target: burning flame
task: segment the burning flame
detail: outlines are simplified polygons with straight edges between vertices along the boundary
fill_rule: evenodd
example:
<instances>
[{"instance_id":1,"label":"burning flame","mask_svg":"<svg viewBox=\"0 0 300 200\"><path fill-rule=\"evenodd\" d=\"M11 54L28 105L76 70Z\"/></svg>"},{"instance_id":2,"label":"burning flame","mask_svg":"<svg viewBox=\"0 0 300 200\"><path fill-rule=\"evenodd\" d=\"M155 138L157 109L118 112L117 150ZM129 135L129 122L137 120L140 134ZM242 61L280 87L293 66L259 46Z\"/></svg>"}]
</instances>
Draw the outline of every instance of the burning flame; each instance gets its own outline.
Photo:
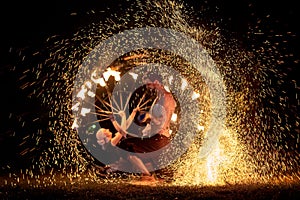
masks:
<instances>
[{"instance_id":1,"label":"burning flame","mask_svg":"<svg viewBox=\"0 0 300 200\"><path fill-rule=\"evenodd\" d=\"M193 100L194 100L200 97L200 94L196 92L193 92L192 99Z\"/></svg>"},{"instance_id":2,"label":"burning flame","mask_svg":"<svg viewBox=\"0 0 300 200\"><path fill-rule=\"evenodd\" d=\"M181 90L183 90L187 87L188 83L186 79L182 78L184 79L182 79Z\"/></svg>"},{"instance_id":3,"label":"burning flame","mask_svg":"<svg viewBox=\"0 0 300 200\"><path fill-rule=\"evenodd\" d=\"M178 121L177 120L177 114L175 113L173 113L171 117L171 120L174 122Z\"/></svg>"},{"instance_id":4,"label":"burning flame","mask_svg":"<svg viewBox=\"0 0 300 200\"><path fill-rule=\"evenodd\" d=\"M103 73L104 80L107 81L108 81L109 77L112 76L113 76L116 81L119 81L121 79L120 76L120 72L110 69L112 68L107 68L107 71Z\"/></svg>"},{"instance_id":5,"label":"burning flame","mask_svg":"<svg viewBox=\"0 0 300 200\"><path fill-rule=\"evenodd\" d=\"M135 80L137 80L138 74L131 72L128 73L132 76L132 78Z\"/></svg>"},{"instance_id":6,"label":"burning flame","mask_svg":"<svg viewBox=\"0 0 300 200\"><path fill-rule=\"evenodd\" d=\"M86 116L86 114L90 112L91 109L86 108L82 108L81 110L81 114L82 116Z\"/></svg>"},{"instance_id":7,"label":"burning flame","mask_svg":"<svg viewBox=\"0 0 300 200\"><path fill-rule=\"evenodd\" d=\"M83 101L85 98L85 94L87 90L83 85L81 89L78 93L77 96L77 97L82 99Z\"/></svg>"},{"instance_id":8,"label":"burning flame","mask_svg":"<svg viewBox=\"0 0 300 200\"><path fill-rule=\"evenodd\" d=\"M77 118L75 118L71 128L74 129L78 128L79 126L77 122Z\"/></svg>"}]
</instances>

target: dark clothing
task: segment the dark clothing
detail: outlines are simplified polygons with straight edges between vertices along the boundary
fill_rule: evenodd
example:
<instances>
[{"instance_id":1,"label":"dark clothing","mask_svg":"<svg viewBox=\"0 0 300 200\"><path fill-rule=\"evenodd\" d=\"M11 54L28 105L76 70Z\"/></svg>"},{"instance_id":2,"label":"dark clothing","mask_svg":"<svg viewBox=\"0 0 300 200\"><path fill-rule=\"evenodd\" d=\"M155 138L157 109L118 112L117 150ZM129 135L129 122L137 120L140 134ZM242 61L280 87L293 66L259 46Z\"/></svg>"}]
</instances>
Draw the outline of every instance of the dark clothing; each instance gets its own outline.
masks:
<instances>
[{"instance_id":1,"label":"dark clothing","mask_svg":"<svg viewBox=\"0 0 300 200\"><path fill-rule=\"evenodd\" d=\"M102 149L100 150L102 157L101 155L101 159L106 163L104 164L109 164L114 163L120 159L120 155L117 150L117 147L112 145L110 142L106 144L105 143L105 148L103 151Z\"/></svg>"},{"instance_id":2,"label":"dark clothing","mask_svg":"<svg viewBox=\"0 0 300 200\"><path fill-rule=\"evenodd\" d=\"M136 153L142 153L137 156L145 163L150 163L153 165L157 165L159 161L161 154L157 153L149 153L159 150L170 143L170 138L160 134L155 134L154 136L146 138L138 138L134 137L132 138L128 138L122 141L119 145L119 147L124 149L125 150Z\"/></svg>"},{"instance_id":3,"label":"dark clothing","mask_svg":"<svg viewBox=\"0 0 300 200\"><path fill-rule=\"evenodd\" d=\"M170 138L160 134L155 134L155 135L151 137L139 138L135 137L123 139L118 146L119 147L123 149L131 152L140 153L146 153L156 151L162 148L168 144L169 144L170 140Z\"/></svg>"}]
</instances>

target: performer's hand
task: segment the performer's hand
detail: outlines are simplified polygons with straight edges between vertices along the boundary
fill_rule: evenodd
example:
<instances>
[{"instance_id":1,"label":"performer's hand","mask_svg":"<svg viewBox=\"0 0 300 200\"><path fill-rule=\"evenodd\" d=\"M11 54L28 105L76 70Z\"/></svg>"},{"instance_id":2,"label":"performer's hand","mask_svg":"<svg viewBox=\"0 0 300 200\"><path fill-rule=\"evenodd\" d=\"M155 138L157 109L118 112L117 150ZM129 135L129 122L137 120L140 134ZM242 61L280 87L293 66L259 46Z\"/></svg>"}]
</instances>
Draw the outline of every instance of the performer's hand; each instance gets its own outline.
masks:
<instances>
[{"instance_id":1,"label":"performer's hand","mask_svg":"<svg viewBox=\"0 0 300 200\"><path fill-rule=\"evenodd\" d=\"M163 86L159 81L155 80L153 83L155 89L163 91L164 90L165 90Z\"/></svg>"},{"instance_id":2,"label":"performer's hand","mask_svg":"<svg viewBox=\"0 0 300 200\"><path fill-rule=\"evenodd\" d=\"M118 132L125 138L126 138L127 132L122 129Z\"/></svg>"},{"instance_id":3,"label":"performer's hand","mask_svg":"<svg viewBox=\"0 0 300 200\"><path fill-rule=\"evenodd\" d=\"M117 113L122 117L126 116L125 112L122 110L121 110Z\"/></svg>"},{"instance_id":4,"label":"performer's hand","mask_svg":"<svg viewBox=\"0 0 300 200\"><path fill-rule=\"evenodd\" d=\"M136 112L140 111L140 107L135 107L137 108L134 108L132 112L136 113Z\"/></svg>"},{"instance_id":5,"label":"performer's hand","mask_svg":"<svg viewBox=\"0 0 300 200\"><path fill-rule=\"evenodd\" d=\"M155 89L159 91L164 91L164 87L163 86L159 81L155 80L156 81L147 83L147 87L151 89Z\"/></svg>"},{"instance_id":6,"label":"performer's hand","mask_svg":"<svg viewBox=\"0 0 300 200\"><path fill-rule=\"evenodd\" d=\"M111 114L108 116L111 121L115 121L114 115L112 114Z\"/></svg>"}]
</instances>

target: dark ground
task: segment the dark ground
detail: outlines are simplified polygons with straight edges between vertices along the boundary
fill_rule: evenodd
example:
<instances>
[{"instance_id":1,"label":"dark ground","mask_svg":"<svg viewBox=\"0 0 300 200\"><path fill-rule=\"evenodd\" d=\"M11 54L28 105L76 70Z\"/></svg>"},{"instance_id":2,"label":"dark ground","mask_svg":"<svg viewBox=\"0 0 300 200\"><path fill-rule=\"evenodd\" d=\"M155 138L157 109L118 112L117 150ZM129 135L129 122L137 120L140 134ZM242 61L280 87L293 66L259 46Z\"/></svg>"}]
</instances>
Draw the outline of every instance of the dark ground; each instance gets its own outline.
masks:
<instances>
[{"instance_id":1,"label":"dark ground","mask_svg":"<svg viewBox=\"0 0 300 200\"><path fill-rule=\"evenodd\" d=\"M104 180L92 181L88 181L84 179L78 180L57 182L55 186L51 185L43 186L50 182L48 178L48 181L41 181L40 185L33 181L29 182L36 186L33 186L27 183L12 181L16 185L10 186L0 185L0 199L208 199L234 199L239 200L243 199L256 200L268 199L277 200L281 199L284 200L298 200L300 197L300 184L285 184L278 185L256 184L246 185L242 184L238 185L212 186L172 186L167 184L163 184L155 186L150 186L132 185L125 181L113 182L104 182Z\"/></svg>"},{"instance_id":2,"label":"dark ground","mask_svg":"<svg viewBox=\"0 0 300 200\"><path fill-rule=\"evenodd\" d=\"M16 83L18 76L12 68L16 64L15 55L9 52L28 48L35 49L42 48L42 43L49 37L53 35L67 35L76 32L77 27L87 25L91 17L84 14L94 8L99 10L115 6L126 1L118 0L114 1L94 0L76 0L30 1L11 0L0 6L0 24L1 28L0 51L1 55L0 68L1 107L0 118L1 123L0 132L0 168L9 164L17 168L20 163L24 166L24 160L20 161L20 157L17 155L19 138L14 135L14 131L19 130L18 118L14 119L9 118L10 114L26 118L28 112L30 117L29 121L42 114L47 116L47 113L43 113L34 98L29 100ZM79 183L35 188L25 183L19 183L15 185L5 184L6 174L0 178L0 199L256 199L300 199L300 183L293 185L238 185L191 187L163 186L151 187L130 185L125 183L107 183L97 182ZM248 24L253 22L251 18L251 12L255 11L258 17L264 17L270 14L274 22L280 24L275 26L283 33L289 31L299 33L299 10L295 0L278 1L264 0L260 1L250 0L243 1L225 0L216 0L211 4L219 8L220 13L224 18L224 28L236 36L241 36L247 32ZM295 54L299 54L299 38L289 47ZM192 1L186 1L196 8L201 6L201 1ZM297 73L292 73L292 76L297 77ZM77 15L70 15L70 13L77 13ZM250 11L249 4L253 5ZM25 69L20 69L18 73ZM267 29L268 25L263 27Z\"/></svg>"},{"instance_id":3,"label":"dark ground","mask_svg":"<svg viewBox=\"0 0 300 200\"><path fill-rule=\"evenodd\" d=\"M39 188L40 189L23 187L5 188L1 188L0 193L0 198L3 199L234 199L238 200L242 199L257 200L267 199L278 200L280 199L285 200L298 200L300 197L300 186L279 186L257 185L216 186L214 187L206 186L202 187L182 186L160 186L156 187L146 186L136 186L128 184L95 184L91 185L66 187L59 188L55 187Z\"/></svg>"}]
</instances>

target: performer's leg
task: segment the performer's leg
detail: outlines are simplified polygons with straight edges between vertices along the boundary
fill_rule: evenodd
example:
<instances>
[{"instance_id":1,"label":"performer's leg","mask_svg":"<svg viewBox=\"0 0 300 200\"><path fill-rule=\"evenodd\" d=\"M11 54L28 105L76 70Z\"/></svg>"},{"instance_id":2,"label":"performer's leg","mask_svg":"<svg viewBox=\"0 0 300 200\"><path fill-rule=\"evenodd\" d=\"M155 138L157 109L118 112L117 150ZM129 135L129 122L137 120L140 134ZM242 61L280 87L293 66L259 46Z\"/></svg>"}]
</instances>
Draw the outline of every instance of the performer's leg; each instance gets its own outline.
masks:
<instances>
[{"instance_id":1,"label":"performer's leg","mask_svg":"<svg viewBox=\"0 0 300 200\"><path fill-rule=\"evenodd\" d=\"M142 161L138 157L134 156L129 156L129 159L132 163L133 164L137 167L139 168L142 173L142 174L146 175L151 176L151 174L146 167Z\"/></svg>"}]
</instances>

